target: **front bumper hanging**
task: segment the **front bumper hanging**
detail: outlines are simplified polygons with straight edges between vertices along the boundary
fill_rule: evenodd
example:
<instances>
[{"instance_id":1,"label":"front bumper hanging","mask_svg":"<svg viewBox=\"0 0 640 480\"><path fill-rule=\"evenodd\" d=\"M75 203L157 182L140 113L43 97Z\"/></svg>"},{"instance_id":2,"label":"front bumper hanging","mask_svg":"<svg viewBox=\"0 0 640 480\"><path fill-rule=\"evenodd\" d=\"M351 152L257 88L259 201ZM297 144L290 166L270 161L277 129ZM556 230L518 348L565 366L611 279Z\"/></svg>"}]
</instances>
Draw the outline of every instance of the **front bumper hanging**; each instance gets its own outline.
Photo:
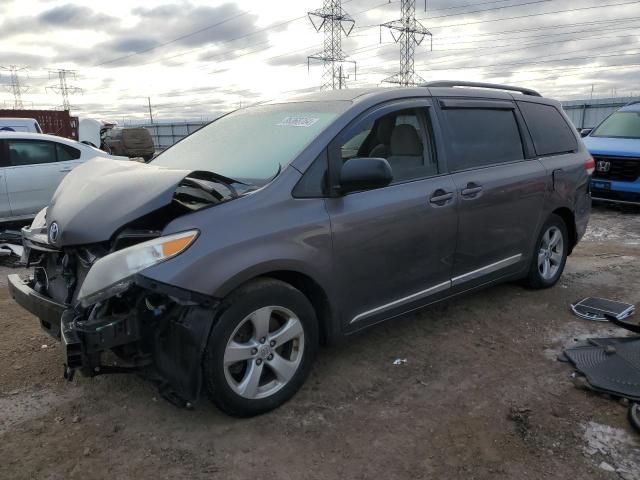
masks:
<instances>
[{"instance_id":1,"label":"front bumper hanging","mask_svg":"<svg viewBox=\"0 0 640 480\"><path fill-rule=\"evenodd\" d=\"M55 338L60 339L60 322L63 312L70 307L57 302L37 292L31 288L29 280L23 280L18 274L12 274L8 276L8 287L11 297L23 308L39 318L42 328Z\"/></svg>"},{"instance_id":2,"label":"front bumper hanging","mask_svg":"<svg viewBox=\"0 0 640 480\"><path fill-rule=\"evenodd\" d=\"M39 318L42 328L62 343L64 355L64 376L70 381L78 369L85 377L113 373L140 372L157 384L162 395L173 403L183 406L193 405L199 396L202 384L201 362L215 314L218 301L210 297L203 298L198 294L167 285L166 291L157 281L148 286L142 277L135 280L135 291L130 293L132 300L125 309L108 309L105 305L76 310L70 305L59 303L32 289L32 280L25 280L17 275L10 275L8 285L11 295L18 304ZM118 359L117 364L104 362L103 355L111 351ZM148 302L149 298L166 303L154 306Z\"/></svg>"}]
</instances>

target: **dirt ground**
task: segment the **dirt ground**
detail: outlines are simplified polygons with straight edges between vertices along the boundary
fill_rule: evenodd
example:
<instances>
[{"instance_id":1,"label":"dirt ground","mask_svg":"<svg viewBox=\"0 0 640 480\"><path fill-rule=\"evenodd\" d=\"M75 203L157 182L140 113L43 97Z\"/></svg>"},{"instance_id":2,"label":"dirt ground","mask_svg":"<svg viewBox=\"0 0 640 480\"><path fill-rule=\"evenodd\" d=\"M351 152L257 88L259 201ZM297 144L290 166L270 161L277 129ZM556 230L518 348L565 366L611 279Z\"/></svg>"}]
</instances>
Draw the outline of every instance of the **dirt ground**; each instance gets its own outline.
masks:
<instances>
[{"instance_id":1,"label":"dirt ground","mask_svg":"<svg viewBox=\"0 0 640 480\"><path fill-rule=\"evenodd\" d=\"M555 360L562 347L585 337L621 333L606 325L577 319L568 310L569 303L586 296L597 295L640 304L640 215L599 208L594 211L589 232L570 258L564 276L554 289L530 292L517 285L503 285L382 325L339 346L323 349L307 385L284 407L258 418L239 420L225 416L204 401L194 411L180 410L160 398L152 385L135 376L78 377L71 384L62 379L61 348L40 330L35 319L12 303L5 289L7 268L0 270L0 479L211 479L361 479L370 478L399 479L539 479L543 478L640 479L640 438L628 424L625 407L613 399L574 388L570 366ZM393 365L396 358L407 359L405 364Z\"/></svg>"}]
</instances>

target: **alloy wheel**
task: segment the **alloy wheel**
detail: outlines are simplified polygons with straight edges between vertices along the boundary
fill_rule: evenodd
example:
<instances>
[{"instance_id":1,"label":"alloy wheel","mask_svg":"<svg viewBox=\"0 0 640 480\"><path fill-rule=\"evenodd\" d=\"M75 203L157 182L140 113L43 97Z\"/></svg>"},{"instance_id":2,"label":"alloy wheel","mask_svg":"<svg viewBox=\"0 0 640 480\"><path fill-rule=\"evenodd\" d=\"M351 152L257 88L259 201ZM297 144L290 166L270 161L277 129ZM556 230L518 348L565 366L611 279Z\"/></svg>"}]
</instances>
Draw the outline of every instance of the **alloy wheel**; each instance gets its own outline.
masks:
<instances>
[{"instance_id":1,"label":"alloy wheel","mask_svg":"<svg viewBox=\"0 0 640 480\"><path fill-rule=\"evenodd\" d=\"M227 343L224 354L224 373L228 384L235 393L247 399L258 399L271 396L284 387L292 378L300 365L304 352L304 330L301 321L291 310L280 306L266 306L251 313L238 324Z\"/></svg>"},{"instance_id":2,"label":"alloy wheel","mask_svg":"<svg viewBox=\"0 0 640 480\"><path fill-rule=\"evenodd\" d=\"M553 279L561 267L564 253L564 246L563 235L559 228L555 226L551 226L546 231L542 237L538 253L538 270L541 276L545 280L549 280Z\"/></svg>"}]
</instances>

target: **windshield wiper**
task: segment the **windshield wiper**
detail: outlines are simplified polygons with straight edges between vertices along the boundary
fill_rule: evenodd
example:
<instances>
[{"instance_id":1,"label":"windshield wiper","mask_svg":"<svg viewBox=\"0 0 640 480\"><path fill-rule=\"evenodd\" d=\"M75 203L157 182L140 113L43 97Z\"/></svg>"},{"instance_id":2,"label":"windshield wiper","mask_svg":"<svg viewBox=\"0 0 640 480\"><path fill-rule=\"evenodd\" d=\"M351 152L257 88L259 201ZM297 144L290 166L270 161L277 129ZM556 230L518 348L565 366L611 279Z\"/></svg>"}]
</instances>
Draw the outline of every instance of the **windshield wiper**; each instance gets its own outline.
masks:
<instances>
[{"instance_id":1,"label":"windshield wiper","mask_svg":"<svg viewBox=\"0 0 640 480\"><path fill-rule=\"evenodd\" d=\"M209 171L194 171L187 176L184 180L189 181L206 191L215 195L220 195L220 193L217 189L213 189L202 183L201 181L214 183L218 183L228 189L232 198L236 198L240 195L234 185L237 184L249 187L252 185L250 184Z\"/></svg>"}]
</instances>

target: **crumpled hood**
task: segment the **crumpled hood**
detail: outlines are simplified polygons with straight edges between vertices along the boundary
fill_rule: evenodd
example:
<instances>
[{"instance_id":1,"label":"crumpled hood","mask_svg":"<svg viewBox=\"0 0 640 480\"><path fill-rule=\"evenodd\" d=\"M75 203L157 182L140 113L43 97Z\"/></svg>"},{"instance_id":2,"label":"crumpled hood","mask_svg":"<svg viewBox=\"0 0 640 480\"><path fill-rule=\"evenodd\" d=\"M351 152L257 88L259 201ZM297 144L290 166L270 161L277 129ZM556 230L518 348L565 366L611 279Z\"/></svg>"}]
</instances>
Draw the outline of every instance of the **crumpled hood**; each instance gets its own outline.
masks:
<instances>
[{"instance_id":1,"label":"crumpled hood","mask_svg":"<svg viewBox=\"0 0 640 480\"><path fill-rule=\"evenodd\" d=\"M600 155L623 156L640 157L640 139L610 138L612 137L594 137L588 136L583 139L585 145L591 154Z\"/></svg>"},{"instance_id":2,"label":"crumpled hood","mask_svg":"<svg viewBox=\"0 0 640 480\"><path fill-rule=\"evenodd\" d=\"M97 157L77 167L65 177L56 191L47 211L47 225L51 226L53 222L57 223L59 233L54 243L57 247L95 243L109 240L115 231L126 224L171 203L176 187L191 172L187 170L170 169L129 161L121 161Z\"/></svg>"}]
</instances>

